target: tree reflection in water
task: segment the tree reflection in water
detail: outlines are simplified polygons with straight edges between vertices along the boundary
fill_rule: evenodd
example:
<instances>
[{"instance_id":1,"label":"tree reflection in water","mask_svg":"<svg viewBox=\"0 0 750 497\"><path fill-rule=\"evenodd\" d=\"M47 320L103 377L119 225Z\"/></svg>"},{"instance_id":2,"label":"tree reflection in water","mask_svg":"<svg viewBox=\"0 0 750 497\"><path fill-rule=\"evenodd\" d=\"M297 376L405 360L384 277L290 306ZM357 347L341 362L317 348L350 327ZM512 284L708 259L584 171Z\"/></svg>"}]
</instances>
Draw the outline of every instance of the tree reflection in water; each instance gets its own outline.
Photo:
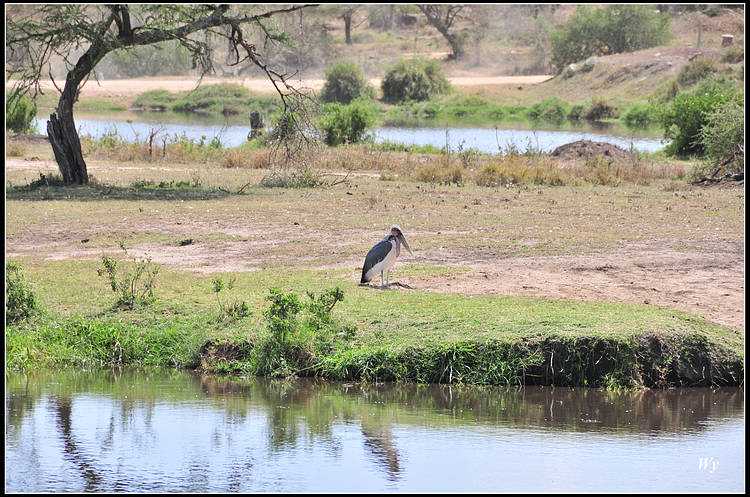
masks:
<instances>
[{"instance_id":1,"label":"tree reflection in water","mask_svg":"<svg viewBox=\"0 0 750 497\"><path fill-rule=\"evenodd\" d=\"M283 489L285 478L297 477L299 488L307 488L321 477L365 478L367 473L348 474L352 471L369 471L398 488L416 456L407 439L414 433L458 434L483 428L488 433L546 432L603 434L623 440L633 437L696 434L709 430L715 420L741 418L744 414L744 390L737 388L681 388L666 390L610 391L584 388L522 387L505 388L477 386L399 384L351 384L308 379L280 380L209 376L162 370L147 371L6 373L6 450L11 460L32 458L6 472L8 484L45 479L57 481L37 452L54 452L68 463L75 476L60 475L65 487L20 488L15 491L59 491L80 483L80 491L148 491L169 489L173 491L271 491ZM40 436L38 409L51 413L50 435L60 442L58 450ZM291 460L294 468L300 465L299 475L277 474ZM315 473L318 464L330 464L327 469L338 477ZM145 475L137 473L147 464L152 464Z\"/></svg>"}]
</instances>

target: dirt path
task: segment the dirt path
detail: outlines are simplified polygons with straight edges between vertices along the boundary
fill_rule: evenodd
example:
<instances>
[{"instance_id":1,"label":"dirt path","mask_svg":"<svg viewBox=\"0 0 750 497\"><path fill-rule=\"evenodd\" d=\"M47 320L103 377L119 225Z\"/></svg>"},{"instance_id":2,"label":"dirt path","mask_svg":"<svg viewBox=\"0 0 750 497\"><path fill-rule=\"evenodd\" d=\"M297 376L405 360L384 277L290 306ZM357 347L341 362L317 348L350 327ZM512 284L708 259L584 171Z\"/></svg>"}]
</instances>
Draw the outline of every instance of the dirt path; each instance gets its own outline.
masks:
<instances>
[{"instance_id":1,"label":"dirt path","mask_svg":"<svg viewBox=\"0 0 750 497\"><path fill-rule=\"evenodd\" d=\"M81 93L81 97L122 98L132 98L146 91L157 89L165 89L172 92L187 91L196 88L197 78L173 77L156 77L154 78L120 79L104 80L97 81L91 80L85 85ZM448 78L453 86L464 86L514 84L530 85L543 82L552 77L547 75L533 75L529 76L460 77ZM217 78L205 77L201 84L206 85L222 83L229 83L240 84L255 92L275 92L274 87L268 79L254 78ZM324 83L323 79L292 80L292 83L301 87L317 90L321 89ZM56 91L53 83L48 80L42 80L39 84L43 90ZM379 86L381 81L378 77L370 80L372 85ZM13 82L8 82L5 86L10 86Z\"/></svg>"}]
</instances>

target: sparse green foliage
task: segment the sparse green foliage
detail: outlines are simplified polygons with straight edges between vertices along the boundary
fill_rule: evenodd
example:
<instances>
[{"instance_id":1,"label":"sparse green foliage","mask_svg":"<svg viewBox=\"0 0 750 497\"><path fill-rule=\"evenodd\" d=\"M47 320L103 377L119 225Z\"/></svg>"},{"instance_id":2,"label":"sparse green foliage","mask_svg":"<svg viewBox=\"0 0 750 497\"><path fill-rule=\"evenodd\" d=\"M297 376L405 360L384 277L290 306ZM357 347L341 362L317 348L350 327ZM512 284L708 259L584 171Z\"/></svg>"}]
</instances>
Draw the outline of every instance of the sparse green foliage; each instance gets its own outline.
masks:
<instances>
[{"instance_id":1,"label":"sparse green foliage","mask_svg":"<svg viewBox=\"0 0 750 497\"><path fill-rule=\"evenodd\" d=\"M5 266L5 277L6 281L5 285L6 297L5 307L6 311L6 318L8 322L20 321L29 317L38 309L38 305L36 297L31 287L25 279L21 264L14 260L7 260Z\"/></svg>"},{"instance_id":2,"label":"sparse green foliage","mask_svg":"<svg viewBox=\"0 0 750 497\"><path fill-rule=\"evenodd\" d=\"M567 65L595 55L607 55L633 51L666 43L671 35L669 29L669 16L665 13L657 13L648 5L611 4L602 8L592 9L586 6L580 6L573 17L560 29L551 33L551 63L557 72L561 72Z\"/></svg>"},{"instance_id":3,"label":"sparse green foliage","mask_svg":"<svg viewBox=\"0 0 750 497\"><path fill-rule=\"evenodd\" d=\"M418 58L408 60L402 59L387 69L381 84L383 95L383 100L388 103L400 103L408 100L417 101L423 101L428 100L432 97L449 91L450 86L438 62L434 60L428 61Z\"/></svg>"},{"instance_id":4,"label":"sparse green foliage","mask_svg":"<svg viewBox=\"0 0 750 497\"><path fill-rule=\"evenodd\" d=\"M368 87L366 79L361 69L353 61L341 61L326 69L326 81L321 93L321 100L326 103L337 102L346 105L358 98L363 97L372 97L372 90Z\"/></svg>"},{"instance_id":5,"label":"sparse green foliage","mask_svg":"<svg viewBox=\"0 0 750 497\"><path fill-rule=\"evenodd\" d=\"M32 133L36 132L36 125L33 123L37 113L37 107L35 101L24 95L12 94L6 98L6 129L16 133Z\"/></svg>"},{"instance_id":6,"label":"sparse green foliage","mask_svg":"<svg viewBox=\"0 0 750 497\"><path fill-rule=\"evenodd\" d=\"M189 50L176 41L167 41L161 44L132 47L128 50L114 51L102 60L102 67L109 66L107 73L113 72L113 76L132 78L165 75L183 75L191 68L191 54Z\"/></svg>"},{"instance_id":7,"label":"sparse green foliage","mask_svg":"<svg viewBox=\"0 0 750 497\"><path fill-rule=\"evenodd\" d=\"M219 307L220 315L219 319L222 320L226 317L235 318L242 318L248 316L250 313L248 305L245 301L234 301L230 304L226 303L221 299L219 294L225 289L228 290L232 290L236 281L236 276L231 276L226 283L220 278L213 278L211 281L212 289L216 296Z\"/></svg>"},{"instance_id":8,"label":"sparse green foliage","mask_svg":"<svg viewBox=\"0 0 750 497\"><path fill-rule=\"evenodd\" d=\"M97 270L98 275L107 279L112 290L117 296L115 306L131 309L137 304L148 304L154 300L153 290L155 286L155 280L159 270L159 266L152 263L151 257L139 260L132 256L133 272L126 272L120 277L118 273L118 261L106 255L102 255L102 267ZM128 254L125 245L121 241L120 246L127 258Z\"/></svg>"}]
</instances>

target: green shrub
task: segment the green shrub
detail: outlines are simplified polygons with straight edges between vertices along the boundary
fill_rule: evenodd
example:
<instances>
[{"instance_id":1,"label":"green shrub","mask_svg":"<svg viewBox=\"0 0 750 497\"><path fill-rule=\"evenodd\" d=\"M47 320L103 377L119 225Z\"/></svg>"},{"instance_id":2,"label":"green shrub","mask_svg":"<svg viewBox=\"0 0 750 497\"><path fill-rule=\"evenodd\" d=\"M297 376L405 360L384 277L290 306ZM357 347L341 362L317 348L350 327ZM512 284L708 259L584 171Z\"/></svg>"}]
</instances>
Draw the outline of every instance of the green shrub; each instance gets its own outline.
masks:
<instances>
[{"instance_id":1,"label":"green shrub","mask_svg":"<svg viewBox=\"0 0 750 497\"><path fill-rule=\"evenodd\" d=\"M619 117L619 111L616 106L611 104L603 98L595 98L591 105L583 117L589 121L600 121L604 119L613 119Z\"/></svg>"},{"instance_id":2,"label":"green shrub","mask_svg":"<svg viewBox=\"0 0 750 497\"><path fill-rule=\"evenodd\" d=\"M657 110L654 106L647 104L636 104L633 106L622 116L627 126L632 127L646 127L658 120L658 114Z\"/></svg>"},{"instance_id":3,"label":"green shrub","mask_svg":"<svg viewBox=\"0 0 750 497\"><path fill-rule=\"evenodd\" d=\"M367 102L362 100L355 100L347 106L339 103L330 103L325 105L320 123L324 136L324 142L331 147L345 143L357 143L363 140L366 131L374 125L376 121L375 112Z\"/></svg>"},{"instance_id":4,"label":"green shrub","mask_svg":"<svg viewBox=\"0 0 750 497\"><path fill-rule=\"evenodd\" d=\"M24 95L12 95L6 98L6 129L13 132L18 133L28 134L36 132L36 125L33 123L37 113L37 107L35 101Z\"/></svg>"},{"instance_id":5,"label":"green shrub","mask_svg":"<svg viewBox=\"0 0 750 497\"><path fill-rule=\"evenodd\" d=\"M360 97L372 97L372 92L367 85L367 81L361 69L354 62L348 61L342 61L326 69L326 81L321 93L321 100L326 103L335 102L341 103L345 105Z\"/></svg>"},{"instance_id":6,"label":"green shrub","mask_svg":"<svg viewBox=\"0 0 750 497\"><path fill-rule=\"evenodd\" d=\"M266 298L270 304L263 314L266 320L267 334L259 340L252 351L251 368L254 374L272 376L288 376L305 369L320 367L316 362L318 358L355 337L356 331L355 326L339 324L331 315L332 308L344 298L343 291L338 287L324 291L318 296L308 291L309 302L303 302L296 293L284 293L280 290L272 288Z\"/></svg>"},{"instance_id":7,"label":"green shrub","mask_svg":"<svg viewBox=\"0 0 750 497\"><path fill-rule=\"evenodd\" d=\"M527 117L532 120L541 120L557 124L561 123L568 113L568 104L557 97L552 97L532 105L527 111Z\"/></svg>"},{"instance_id":8,"label":"green shrub","mask_svg":"<svg viewBox=\"0 0 750 497\"><path fill-rule=\"evenodd\" d=\"M560 73L567 65L595 55L606 55L633 51L664 44L670 39L669 18L668 13L657 13L648 5L611 4L602 8L592 9L586 6L580 6L568 22L560 29L552 32L550 36L551 50L551 65Z\"/></svg>"},{"instance_id":9,"label":"green shrub","mask_svg":"<svg viewBox=\"0 0 750 497\"><path fill-rule=\"evenodd\" d=\"M710 83L704 86L694 93L680 93L669 103L662 106L659 113L659 120L664 132L664 138L672 142L664 149L668 155L686 156L691 154L700 156L704 154L705 150L700 136L701 130L708 121L709 116L721 104L731 100L739 98L735 92L723 85Z\"/></svg>"},{"instance_id":10,"label":"green shrub","mask_svg":"<svg viewBox=\"0 0 750 497\"><path fill-rule=\"evenodd\" d=\"M728 63L732 64L742 62L744 61L744 49L745 48L741 47L734 46L727 49L724 53L721 58L721 62Z\"/></svg>"},{"instance_id":11,"label":"green shrub","mask_svg":"<svg viewBox=\"0 0 750 497\"><path fill-rule=\"evenodd\" d=\"M710 167L719 169L715 174L720 175L740 173L744 171L744 155L734 154L740 145L744 148L744 96L719 103L708 115L699 133L700 141L704 149L706 158Z\"/></svg>"},{"instance_id":12,"label":"green shrub","mask_svg":"<svg viewBox=\"0 0 750 497\"><path fill-rule=\"evenodd\" d=\"M6 281L6 318L8 322L13 322L28 318L38 309L38 305L37 300L30 285L25 280L20 263L13 260L7 260L5 269Z\"/></svg>"},{"instance_id":13,"label":"green shrub","mask_svg":"<svg viewBox=\"0 0 750 497\"><path fill-rule=\"evenodd\" d=\"M571 121L578 121L582 119L584 115L587 107L583 104L576 104L571 107L571 109L567 115L567 119Z\"/></svg>"},{"instance_id":14,"label":"green shrub","mask_svg":"<svg viewBox=\"0 0 750 497\"><path fill-rule=\"evenodd\" d=\"M384 101L388 103L398 103L406 101L423 101L428 100L434 96L445 93L451 88L438 62L434 60L428 61L418 58L414 58L409 60L401 59L392 66L387 69L381 85Z\"/></svg>"},{"instance_id":15,"label":"green shrub","mask_svg":"<svg viewBox=\"0 0 750 497\"><path fill-rule=\"evenodd\" d=\"M718 68L717 64L710 58L701 56L694 59L683 66L678 74L676 78L677 82L684 87L691 86L717 72Z\"/></svg>"}]
</instances>

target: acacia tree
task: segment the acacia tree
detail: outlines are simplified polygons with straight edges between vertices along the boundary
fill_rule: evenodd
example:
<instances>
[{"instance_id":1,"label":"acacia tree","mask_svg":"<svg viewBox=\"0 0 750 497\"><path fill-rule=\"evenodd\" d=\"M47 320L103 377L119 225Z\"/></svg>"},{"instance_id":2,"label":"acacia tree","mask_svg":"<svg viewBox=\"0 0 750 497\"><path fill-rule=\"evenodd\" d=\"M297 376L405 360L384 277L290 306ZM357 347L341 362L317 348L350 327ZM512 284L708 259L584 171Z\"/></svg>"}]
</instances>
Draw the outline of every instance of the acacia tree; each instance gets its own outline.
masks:
<instances>
[{"instance_id":1,"label":"acacia tree","mask_svg":"<svg viewBox=\"0 0 750 497\"><path fill-rule=\"evenodd\" d=\"M459 15L465 6L461 5L431 4L418 4L418 6L430 24L437 29L450 45L452 52L447 59L452 60L457 60L463 58L465 54L463 40L460 34L451 31L454 21L460 17Z\"/></svg>"},{"instance_id":2,"label":"acacia tree","mask_svg":"<svg viewBox=\"0 0 750 497\"><path fill-rule=\"evenodd\" d=\"M60 56L66 65L67 75L58 103L47 124L47 133L65 185L88 183L88 174L73 116L73 106L83 85L87 82L98 63L111 52L175 39L190 52L194 68L201 67L201 76L212 70L212 50L209 40L211 34L229 40L235 65L248 61L256 65L270 78L283 103L282 118L287 126L299 118L299 100L306 95L287 82L287 76L268 67L254 45L246 39L243 29L249 25L259 27L265 35L265 42L288 42L285 33L272 31L263 22L269 18L316 6L311 4L276 8L264 4L260 13L249 13L237 10L241 6L199 4L195 5L171 4L30 4L6 7L6 60L14 61L13 67L6 68L6 77L18 78L10 95L19 95L33 90L34 95L41 92L40 81L46 68L51 79L50 61L56 56ZM70 53L84 50L76 60L71 60Z\"/></svg>"}]
</instances>

